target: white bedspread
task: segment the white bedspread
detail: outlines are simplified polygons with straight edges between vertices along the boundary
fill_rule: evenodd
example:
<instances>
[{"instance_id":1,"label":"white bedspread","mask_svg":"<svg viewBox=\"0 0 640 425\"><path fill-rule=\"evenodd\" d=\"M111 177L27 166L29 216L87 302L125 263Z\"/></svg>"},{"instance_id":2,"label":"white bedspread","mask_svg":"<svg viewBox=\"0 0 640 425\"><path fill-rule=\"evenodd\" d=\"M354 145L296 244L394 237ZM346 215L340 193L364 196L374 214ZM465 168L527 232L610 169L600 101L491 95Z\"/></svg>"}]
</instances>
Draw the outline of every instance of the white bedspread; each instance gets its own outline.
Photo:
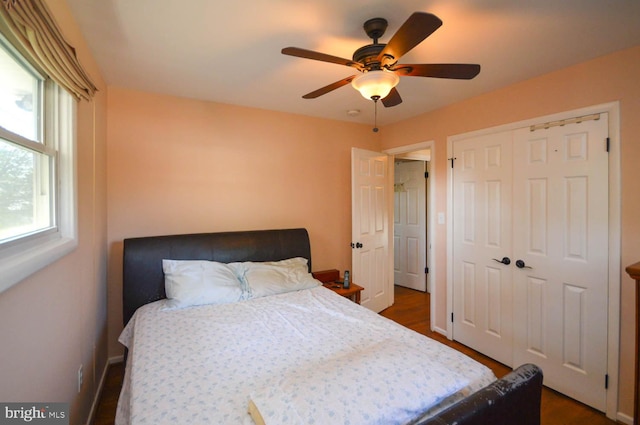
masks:
<instances>
[{"instance_id":1,"label":"white bedspread","mask_svg":"<svg viewBox=\"0 0 640 425\"><path fill-rule=\"evenodd\" d=\"M293 382L297 394L304 397L303 405L313 399L314 388L300 386L300 380L291 380L296 376L305 376L311 385L319 385L316 409L324 409L311 414L306 408L294 423L310 423L309 418L326 423L322 418L336 418L330 423L344 423L343 418L331 415L348 415L351 424L370 423L387 423L392 416L399 423L443 400L432 413L496 379L491 371L465 355L382 317L322 287L282 294L231 304L203 306L171 311L162 310L164 300L147 305L138 310L121 335L119 341L129 348L128 364L115 424L253 424L247 410L251 396L264 416L278 397L288 397ZM433 391L415 399L423 389L412 387L416 373L422 373L427 381L431 380ZM384 379L407 384L406 392L385 392ZM353 394L355 381L369 383L365 391ZM281 423L282 419L273 407L268 423ZM335 400L351 401L346 408L335 409ZM349 380L344 383L333 382L333 378L342 375ZM389 363L395 357L399 363ZM381 383L372 380L382 378Z\"/></svg>"}]
</instances>

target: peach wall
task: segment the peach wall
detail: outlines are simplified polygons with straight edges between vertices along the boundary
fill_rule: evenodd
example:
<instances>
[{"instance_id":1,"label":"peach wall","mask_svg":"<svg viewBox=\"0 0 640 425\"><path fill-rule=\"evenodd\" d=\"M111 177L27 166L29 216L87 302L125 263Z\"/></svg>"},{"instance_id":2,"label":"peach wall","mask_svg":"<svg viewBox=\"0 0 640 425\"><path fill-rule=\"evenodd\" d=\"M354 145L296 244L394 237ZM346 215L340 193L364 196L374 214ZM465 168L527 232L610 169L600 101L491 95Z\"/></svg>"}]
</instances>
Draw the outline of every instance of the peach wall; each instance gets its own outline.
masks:
<instances>
[{"instance_id":1,"label":"peach wall","mask_svg":"<svg viewBox=\"0 0 640 425\"><path fill-rule=\"evenodd\" d=\"M47 0L47 4L67 39L76 49L79 59L100 91L92 102L78 102L77 122L78 247L71 253L15 285L0 295L0 399L4 402L70 402L70 424L86 423L107 359L106 256L106 87L64 0ZM79 394L77 388L77 371L81 363L84 370L84 384Z\"/></svg>"},{"instance_id":2,"label":"peach wall","mask_svg":"<svg viewBox=\"0 0 640 425\"><path fill-rule=\"evenodd\" d=\"M436 152L432 170L436 175L438 184L435 211L444 212L447 208L447 137L454 135L580 108L616 101L620 101L621 119L621 159L622 191L621 292L621 322L619 404L619 412L632 417L634 323L635 319L633 282L624 272L624 267L640 260L640 224L639 219L640 199L637 195L640 187L640 170L638 164L640 150L640 46L536 78L389 126L381 132L383 149L407 145L425 140L435 140ZM438 271L437 293L445 295L437 299L437 314L435 326L446 329L446 272L447 259L446 226L437 225L436 266Z\"/></svg>"},{"instance_id":3,"label":"peach wall","mask_svg":"<svg viewBox=\"0 0 640 425\"><path fill-rule=\"evenodd\" d=\"M369 126L324 120L296 115L145 93L109 86L108 103L108 121L109 335L111 356L122 353L122 346L116 341L122 327L121 301L122 239L130 237L182 233L304 227L309 230L314 271L329 268L350 269L351 251L349 247L351 231L350 148L355 147L376 150L380 144Z\"/></svg>"}]
</instances>

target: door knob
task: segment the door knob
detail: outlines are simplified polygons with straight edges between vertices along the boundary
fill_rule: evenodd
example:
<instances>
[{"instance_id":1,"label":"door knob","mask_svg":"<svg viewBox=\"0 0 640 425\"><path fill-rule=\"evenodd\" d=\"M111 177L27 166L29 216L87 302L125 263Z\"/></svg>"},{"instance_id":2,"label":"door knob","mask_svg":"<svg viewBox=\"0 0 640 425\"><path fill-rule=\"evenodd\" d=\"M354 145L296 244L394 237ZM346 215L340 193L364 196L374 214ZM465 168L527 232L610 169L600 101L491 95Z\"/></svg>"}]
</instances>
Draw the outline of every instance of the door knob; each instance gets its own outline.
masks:
<instances>
[{"instance_id":1,"label":"door knob","mask_svg":"<svg viewBox=\"0 0 640 425\"><path fill-rule=\"evenodd\" d=\"M511 262L510 258L508 257L504 257L500 260L495 258L493 258L493 260L503 264L505 265L509 265Z\"/></svg>"},{"instance_id":2,"label":"door knob","mask_svg":"<svg viewBox=\"0 0 640 425\"><path fill-rule=\"evenodd\" d=\"M362 248L363 246L363 244L359 242L355 243L352 243L350 244L351 248Z\"/></svg>"},{"instance_id":3,"label":"door knob","mask_svg":"<svg viewBox=\"0 0 640 425\"><path fill-rule=\"evenodd\" d=\"M517 260L515 264L516 266L517 267L521 269L523 268L532 269L532 267L526 265L524 261L519 259L520 260Z\"/></svg>"}]
</instances>

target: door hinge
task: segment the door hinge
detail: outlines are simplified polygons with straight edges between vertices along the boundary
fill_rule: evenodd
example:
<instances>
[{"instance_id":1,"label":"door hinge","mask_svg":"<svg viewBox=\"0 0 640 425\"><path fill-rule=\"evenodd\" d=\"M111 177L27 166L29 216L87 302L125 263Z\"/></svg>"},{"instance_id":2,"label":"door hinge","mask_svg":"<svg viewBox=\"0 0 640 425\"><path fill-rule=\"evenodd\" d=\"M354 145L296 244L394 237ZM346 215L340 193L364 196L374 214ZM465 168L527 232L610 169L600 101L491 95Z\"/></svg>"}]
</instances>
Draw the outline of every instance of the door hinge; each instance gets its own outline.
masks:
<instances>
[{"instance_id":1,"label":"door hinge","mask_svg":"<svg viewBox=\"0 0 640 425\"><path fill-rule=\"evenodd\" d=\"M454 320L454 314L452 311L451 316L451 321L453 324Z\"/></svg>"},{"instance_id":2,"label":"door hinge","mask_svg":"<svg viewBox=\"0 0 640 425\"><path fill-rule=\"evenodd\" d=\"M608 136L606 139L606 152L610 152L610 139Z\"/></svg>"},{"instance_id":3,"label":"door hinge","mask_svg":"<svg viewBox=\"0 0 640 425\"><path fill-rule=\"evenodd\" d=\"M425 171L424 175L425 179L428 179L429 175L429 172L427 171Z\"/></svg>"},{"instance_id":4,"label":"door hinge","mask_svg":"<svg viewBox=\"0 0 640 425\"><path fill-rule=\"evenodd\" d=\"M451 161L451 167L453 170L454 166L454 162L457 158L456 157L452 157L447 159L450 161Z\"/></svg>"},{"instance_id":5,"label":"door hinge","mask_svg":"<svg viewBox=\"0 0 640 425\"><path fill-rule=\"evenodd\" d=\"M609 378L608 374L605 374L605 389L608 389Z\"/></svg>"},{"instance_id":6,"label":"door hinge","mask_svg":"<svg viewBox=\"0 0 640 425\"><path fill-rule=\"evenodd\" d=\"M425 274L428 274L429 272L429 268L427 267L425 267Z\"/></svg>"}]
</instances>

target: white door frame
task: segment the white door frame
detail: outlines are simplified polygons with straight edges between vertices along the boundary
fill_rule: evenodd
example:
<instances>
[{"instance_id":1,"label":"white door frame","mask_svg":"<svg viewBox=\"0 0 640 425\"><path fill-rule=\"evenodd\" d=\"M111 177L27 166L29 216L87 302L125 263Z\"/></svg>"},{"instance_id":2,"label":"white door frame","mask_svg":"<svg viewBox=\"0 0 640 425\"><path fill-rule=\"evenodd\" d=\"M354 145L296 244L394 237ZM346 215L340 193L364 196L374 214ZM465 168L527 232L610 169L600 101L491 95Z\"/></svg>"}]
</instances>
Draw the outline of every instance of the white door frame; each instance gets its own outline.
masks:
<instances>
[{"instance_id":1,"label":"white door frame","mask_svg":"<svg viewBox=\"0 0 640 425\"><path fill-rule=\"evenodd\" d=\"M435 173L430 172L428 180L427 213L427 264L429 268L429 272L427 275L427 288L430 289L430 322L431 330L444 334L446 334L445 329L435 329L436 305L435 301L437 296L436 277L437 270L434 254L436 243L436 225L435 216L433 209L436 204L436 182ZM391 156L390 165L390 173L395 174L394 161L394 156L400 154L426 149L430 149L431 153L431 162L435 157L435 142L431 140L385 150L382 152ZM393 224L393 204L389 213ZM435 168L431 167L432 172Z\"/></svg>"},{"instance_id":2,"label":"white door frame","mask_svg":"<svg viewBox=\"0 0 640 425\"><path fill-rule=\"evenodd\" d=\"M628 422L628 416L617 413L618 403L619 384L618 375L619 371L620 305L620 274L621 208L620 131L620 112L619 102L607 103L535 118L476 131L447 137L447 157L451 158L453 154L453 142L460 139L511 130L545 122L551 122L569 118L603 112L607 112L609 116L609 136L610 140L609 163L609 265L608 344L607 350L609 385L607 393L606 414L610 419ZM446 318L450 317L453 310L453 244L447 244L447 309ZM447 179L447 240L451 242L453 235L453 178L450 167ZM446 336L452 340L452 321L447 320ZM433 307L434 302L432 297L431 302Z\"/></svg>"}]
</instances>

